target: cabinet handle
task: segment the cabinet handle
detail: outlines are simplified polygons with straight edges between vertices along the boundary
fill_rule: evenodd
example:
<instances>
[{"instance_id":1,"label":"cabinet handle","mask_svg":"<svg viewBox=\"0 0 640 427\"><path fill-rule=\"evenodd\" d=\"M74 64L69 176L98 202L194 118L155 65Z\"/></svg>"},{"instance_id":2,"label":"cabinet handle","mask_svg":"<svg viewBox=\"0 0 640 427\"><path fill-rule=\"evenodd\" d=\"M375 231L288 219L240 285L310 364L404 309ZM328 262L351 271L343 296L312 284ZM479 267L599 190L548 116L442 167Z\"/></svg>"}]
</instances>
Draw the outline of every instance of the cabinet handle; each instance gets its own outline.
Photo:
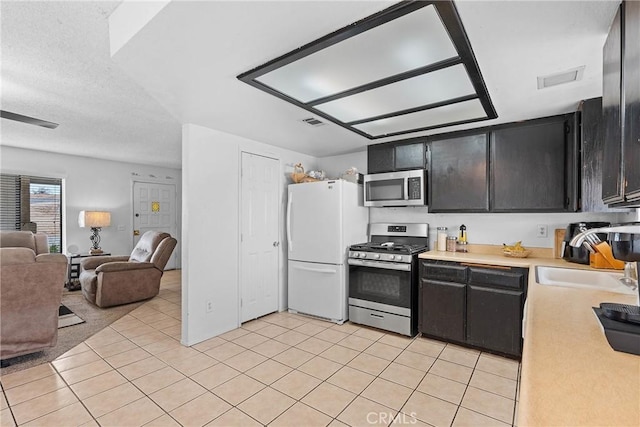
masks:
<instances>
[{"instance_id":1,"label":"cabinet handle","mask_svg":"<svg viewBox=\"0 0 640 427\"><path fill-rule=\"evenodd\" d=\"M490 265L485 264L467 263L461 263L462 266L470 267L474 267L490 269L506 270L510 270L513 268L508 266Z\"/></svg>"}]
</instances>

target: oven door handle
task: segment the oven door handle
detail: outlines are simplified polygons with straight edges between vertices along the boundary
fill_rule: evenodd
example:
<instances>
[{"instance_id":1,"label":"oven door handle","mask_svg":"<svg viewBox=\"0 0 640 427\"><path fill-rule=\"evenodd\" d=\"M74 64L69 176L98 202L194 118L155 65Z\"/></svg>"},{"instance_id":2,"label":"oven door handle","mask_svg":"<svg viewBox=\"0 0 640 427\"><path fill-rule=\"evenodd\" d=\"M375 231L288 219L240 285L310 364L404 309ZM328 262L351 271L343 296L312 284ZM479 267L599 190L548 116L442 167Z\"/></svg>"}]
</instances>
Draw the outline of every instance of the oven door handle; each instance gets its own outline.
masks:
<instances>
[{"instance_id":1,"label":"oven door handle","mask_svg":"<svg viewBox=\"0 0 640 427\"><path fill-rule=\"evenodd\" d=\"M348 264L350 265L366 267L386 269L388 270L407 271L411 272L411 264L407 264L391 263L371 261L355 259L348 259Z\"/></svg>"}]
</instances>

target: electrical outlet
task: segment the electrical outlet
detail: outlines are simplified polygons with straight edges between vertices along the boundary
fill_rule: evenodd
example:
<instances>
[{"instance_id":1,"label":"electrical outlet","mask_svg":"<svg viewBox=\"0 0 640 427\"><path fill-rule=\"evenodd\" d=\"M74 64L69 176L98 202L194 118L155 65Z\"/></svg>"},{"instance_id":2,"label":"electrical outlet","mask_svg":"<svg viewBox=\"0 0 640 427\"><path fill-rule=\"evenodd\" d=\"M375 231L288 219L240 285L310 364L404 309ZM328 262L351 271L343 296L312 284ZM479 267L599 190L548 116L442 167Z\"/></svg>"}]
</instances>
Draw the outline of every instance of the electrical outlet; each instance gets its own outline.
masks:
<instances>
[{"instance_id":1,"label":"electrical outlet","mask_svg":"<svg viewBox=\"0 0 640 427\"><path fill-rule=\"evenodd\" d=\"M546 224L538 224L537 227L537 231L536 233L537 237L542 238L546 238L548 235L548 228Z\"/></svg>"},{"instance_id":2,"label":"electrical outlet","mask_svg":"<svg viewBox=\"0 0 640 427\"><path fill-rule=\"evenodd\" d=\"M206 313L211 313L213 310L213 302L211 300L207 300L206 303Z\"/></svg>"}]
</instances>

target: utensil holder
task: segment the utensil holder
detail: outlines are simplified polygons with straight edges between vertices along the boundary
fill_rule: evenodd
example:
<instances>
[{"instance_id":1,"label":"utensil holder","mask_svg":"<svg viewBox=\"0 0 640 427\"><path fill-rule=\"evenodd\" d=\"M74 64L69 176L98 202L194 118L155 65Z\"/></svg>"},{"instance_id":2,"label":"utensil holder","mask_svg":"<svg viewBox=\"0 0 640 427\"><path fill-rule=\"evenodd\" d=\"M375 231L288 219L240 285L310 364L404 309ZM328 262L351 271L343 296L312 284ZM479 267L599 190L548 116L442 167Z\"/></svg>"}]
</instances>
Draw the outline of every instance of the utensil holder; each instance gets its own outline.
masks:
<instances>
[{"instance_id":1,"label":"utensil holder","mask_svg":"<svg viewBox=\"0 0 640 427\"><path fill-rule=\"evenodd\" d=\"M600 253L591 253L590 256L590 267L600 269L611 269L620 270L624 269L624 262L613 259L609 260L604 256Z\"/></svg>"}]
</instances>

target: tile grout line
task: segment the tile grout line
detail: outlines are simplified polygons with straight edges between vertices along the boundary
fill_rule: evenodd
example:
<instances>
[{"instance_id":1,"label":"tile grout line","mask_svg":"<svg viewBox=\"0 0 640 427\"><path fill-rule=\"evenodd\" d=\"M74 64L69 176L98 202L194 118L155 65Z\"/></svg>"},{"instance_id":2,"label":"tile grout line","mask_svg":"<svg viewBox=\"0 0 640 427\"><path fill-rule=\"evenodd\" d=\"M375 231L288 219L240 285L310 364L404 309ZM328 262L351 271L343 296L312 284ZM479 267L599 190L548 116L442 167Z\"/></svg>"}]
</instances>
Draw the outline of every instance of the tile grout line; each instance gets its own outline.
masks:
<instances>
[{"instance_id":1,"label":"tile grout line","mask_svg":"<svg viewBox=\"0 0 640 427\"><path fill-rule=\"evenodd\" d=\"M56 375L60 377L60 378L64 383L65 385L78 401L85 409L90 416L99 426L100 424L97 419L89 409L81 398L80 398L67 381L61 374L62 371L59 371L59 370L53 363L49 362L48 363L54 370ZM121 375L118 370L118 368L117 368L110 363L104 358L96 352L95 351L91 346L87 344L88 346L91 350L90 351L94 352L98 357L112 368L112 370L116 371L120 375ZM168 415L170 416L164 409L158 405L145 393L141 390L127 378L123 376L127 381L129 383L141 392L144 396L145 397L149 397L154 403L155 404ZM57 409L42 415L31 420L28 422L32 422L66 407L70 406L76 402L73 403L65 406L61 408L57 408ZM102 415L100 416L104 416L130 404L138 401L142 399L143 398L140 398L126 404ZM88 380L92 378L94 378L103 374L98 374L81 381L77 382L79 383L83 381ZM117 333L121 335L118 331L112 328L111 327L111 325L107 325L103 330L110 328L112 329ZM78 367L71 368L68 370L78 368L82 366L84 366L93 362L90 362L85 364L77 366ZM104 392L108 391L120 386L121 385L119 385L106 390L102 392ZM136 343L132 343L135 345L139 348L142 348L139 346ZM14 421L18 426L17 420L15 420L15 415L14 417ZM60 389L50 392L52 393L56 392ZM124 340L129 340L126 336ZM155 309L153 310L157 311L159 310ZM11 412L13 416L13 411L11 411ZM44 395L49 394L48 392ZM122 366L126 366L128 365L124 365ZM100 330L98 333L101 332ZM67 356L70 357L72 356ZM136 362L131 362L134 363ZM24 383L27 384L29 383ZM20 402L23 403L25 402Z\"/></svg>"},{"instance_id":2,"label":"tile grout line","mask_svg":"<svg viewBox=\"0 0 640 427\"><path fill-rule=\"evenodd\" d=\"M241 338L241 337L250 333L254 333L262 336L267 339L263 342L268 342L269 340L278 342L289 347L269 357L265 356L264 354L258 353L267 358L262 362L255 366L257 366L269 360L273 360L275 362L282 363L274 359L277 356L290 349L295 349L306 352L312 355L311 360L316 357L320 357L321 359L337 363L342 366L338 370L325 379L317 379L321 381L318 385L308 391L303 395L298 398L293 398L294 402L293 404L289 406L276 416L274 420L281 416L281 415L287 411L294 405L299 402L300 403L322 413L324 413L316 408L309 406L301 400L311 393L324 383L330 378L337 372L341 369L347 366L355 370L371 375L369 372L364 371L358 368L347 365L350 363L356 358L363 354L366 354L373 357L379 357L374 354L366 353L366 350L370 348L375 344L380 342L380 340L387 334L383 334L375 339L372 339L367 336L355 335L362 329L358 329L352 330L349 333L340 331L335 325L325 328L323 328L323 331L319 331L312 335L308 335L307 333L297 331L295 330L302 327L305 325L313 324L305 317L297 315L292 315L298 320L302 321L304 319L303 323L299 325L293 327L289 326L283 326L277 323L272 323L268 321L264 320L264 322L270 324L256 330L243 329L246 333L240 336L233 339L229 339L220 337L224 342L224 343L206 350L206 352L225 343L232 343L242 348L242 352L249 351L254 351L253 347L249 348L239 344L237 344L232 340ZM402 347L391 345L390 346L400 350L400 352L394 358L390 360L381 358L387 362L384 369L376 375L372 375L374 377L365 387L360 393L354 393L355 397L350 401L347 404L344 409L340 412L334 417L328 414L325 414L333 420L337 420L337 417L345 411L353 402L357 397L362 397L362 398L380 405L386 408L386 405L379 403L368 398L363 395L364 391L377 379L383 377L380 377L381 373L388 368L391 364L395 362L400 355L407 351L418 354L422 354L424 353L415 352L407 348L421 336L417 334L417 336L410 340L408 344ZM322 355L323 352L336 345L338 346L347 348L351 350L358 351L356 355L344 363L334 361ZM392 408L396 413L396 415L402 412L402 410L406 405L406 404L411 397L416 392L419 385L430 371L437 360L441 360L458 365L468 367L468 366L449 361L445 359L439 359L445 349L447 348L447 344L443 343L444 345L440 351L427 371L423 374L421 379L418 384L411 392L408 397L400 407L400 409L396 410ZM311 338L315 338L323 341L331 345L329 347L319 352L320 353L306 351L298 346L306 342L311 340ZM372 342L360 350L359 350L341 345L340 342L352 336L354 336L371 341ZM291 345L287 343L283 343L275 339L279 336L291 331L297 332L300 334L306 335L304 339L294 345ZM317 335L324 331L329 330L335 330L339 332L346 334L346 336L337 342L330 341L322 339L317 337ZM273 325L278 326L287 330L274 337L270 337L260 334L259 330L268 327L269 325ZM262 383L266 388L270 388L291 398L293 397L288 395L272 387L273 384L288 375L293 372L299 372L308 375L310 375L298 369L298 368L304 364L304 363L295 368L285 364L282 364L292 369L285 374L281 376L270 384L265 384L258 380L258 382ZM231 409L235 408L248 416L252 419L255 419L237 407L240 405L240 404L253 396L259 392L257 392L246 398L242 401L238 403L238 405L234 405L221 398L221 400L226 402L231 405L231 408L219 415L216 419L230 411ZM222 360L215 359L214 357L207 355L204 351L194 348L199 354L203 354L210 358L218 363L221 363L225 366L235 369L226 363L229 358ZM150 324L132 314L132 317L140 321L146 325L151 327L157 331L161 332L171 338L175 340L175 337L168 334L159 329L157 329ZM130 380L126 377L126 381L133 384L136 389L140 390L145 397L148 397L153 401L149 396L140 389ZM103 357L98 354L101 360L105 360L106 363L114 370L119 373L118 368L115 368L111 363L107 362ZM473 372L475 372L481 353L480 354L474 365ZM150 307L155 311L159 313L164 313L160 310L163 310L155 307ZM218 397L213 391L208 389L209 388L204 387L207 391ZM133 343L136 347L144 350L144 348L136 343ZM171 415L162 408L160 407L164 413L168 415L173 419ZM463 397L467 390L470 385L467 382ZM170 362L166 364L171 368L175 369ZM192 399L182 404L178 408L192 401ZM244 371L240 371L240 374L246 375L246 370ZM406 387L402 384L397 383L391 380L390 381L401 386ZM226 383L232 380L233 378L218 385L218 386ZM190 375L185 375L185 377L191 379L191 375L196 375L192 374ZM150 313L148 316L142 316L144 317L150 317L155 315ZM65 383L67 387L71 388L63 378L62 378ZM157 357L156 355L150 353L150 357ZM459 409L461 405L457 405L456 414ZM130 338L123 335L125 339L130 341ZM58 369L54 367L56 373L59 375ZM92 418L97 421L95 417L89 412ZM339 386L335 386L347 391L349 391ZM287 317L291 314L284 312ZM202 386L203 385L192 379L196 383ZM78 397L72 389L71 390L74 394L74 396ZM435 396L431 396L437 399L443 400ZM402 364L398 362L401 366L408 366L403 364ZM89 346L94 353L95 351L93 348ZM168 302L174 305L180 305L174 303ZM122 352L116 353L113 355L124 353ZM486 372L490 374L497 375L490 372ZM120 333L120 332L114 329L115 332ZM132 403L134 402L128 402L127 405ZM487 392L494 394L496 394L488 391ZM137 362L130 362L135 364ZM128 364L122 366L128 366ZM141 398L135 401L143 399ZM281 314L279 313L273 313L276 314ZM384 343L386 345L390 345L385 343ZM497 395L503 397L505 396ZM242 328L242 325L239 327ZM145 375L152 374L150 373ZM181 374L183 373L179 371ZM108 412L110 413L114 411ZM78 401L82 402L81 400ZM455 420L455 414L454 417Z\"/></svg>"}]
</instances>

